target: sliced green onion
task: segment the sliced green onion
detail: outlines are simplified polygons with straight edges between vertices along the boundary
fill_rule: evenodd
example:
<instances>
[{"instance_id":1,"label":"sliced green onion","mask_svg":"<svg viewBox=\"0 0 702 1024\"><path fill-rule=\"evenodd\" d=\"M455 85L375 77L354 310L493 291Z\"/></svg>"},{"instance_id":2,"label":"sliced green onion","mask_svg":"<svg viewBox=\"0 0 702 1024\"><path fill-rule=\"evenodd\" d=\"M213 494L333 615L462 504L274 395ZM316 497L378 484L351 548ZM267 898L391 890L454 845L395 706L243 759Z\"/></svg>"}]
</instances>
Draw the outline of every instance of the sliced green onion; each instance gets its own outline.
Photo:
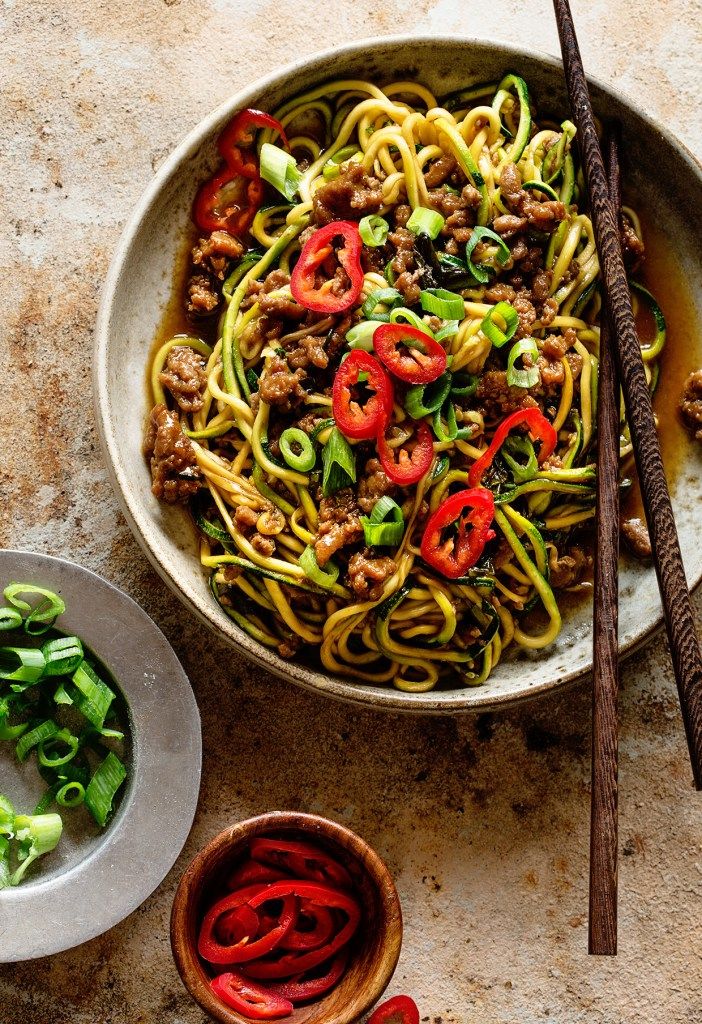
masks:
<instances>
[{"instance_id":1,"label":"sliced green onion","mask_svg":"<svg viewBox=\"0 0 702 1024\"><path fill-rule=\"evenodd\" d=\"M398 546L402 540L405 528L404 516L400 507L390 496L383 496L376 503L369 517L361 516L360 520L363 527L365 540L368 545L375 546Z\"/></svg>"},{"instance_id":2,"label":"sliced green onion","mask_svg":"<svg viewBox=\"0 0 702 1024\"><path fill-rule=\"evenodd\" d=\"M57 792L55 798L57 803L62 807L73 808L78 806L84 802L86 790L80 782L76 781L69 781L62 786ZM75 795L70 795L72 791Z\"/></svg>"},{"instance_id":3,"label":"sliced green onion","mask_svg":"<svg viewBox=\"0 0 702 1024\"><path fill-rule=\"evenodd\" d=\"M32 684L40 680L45 668L45 659L41 650L28 648L12 647L0 647L0 679Z\"/></svg>"},{"instance_id":4,"label":"sliced green onion","mask_svg":"<svg viewBox=\"0 0 702 1024\"><path fill-rule=\"evenodd\" d=\"M10 704L12 699L12 694L0 701L0 741L13 741L17 739L25 733L29 727L29 723L25 722L12 726L8 725L8 720L11 710Z\"/></svg>"},{"instance_id":5,"label":"sliced green onion","mask_svg":"<svg viewBox=\"0 0 702 1024\"><path fill-rule=\"evenodd\" d=\"M476 393L478 385L478 376L468 373L458 373L453 375L450 392L452 396L461 397L470 397Z\"/></svg>"},{"instance_id":6,"label":"sliced green onion","mask_svg":"<svg viewBox=\"0 0 702 1024\"><path fill-rule=\"evenodd\" d=\"M10 844L8 839L4 836L0 834L0 891L5 888L11 885L10 850Z\"/></svg>"},{"instance_id":7,"label":"sliced green onion","mask_svg":"<svg viewBox=\"0 0 702 1024\"><path fill-rule=\"evenodd\" d=\"M389 317L390 323L399 323L406 322L417 329L422 331L429 336L433 338L433 333L427 324L413 311L404 307L400 307L392 310Z\"/></svg>"},{"instance_id":8,"label":"sliced green onion","mask_svg":"<svg viewBox=\"0 0 702 1024\"><path fill-rule=\"evenodd\" d=\"M72 685L69 684L68 692L77 708L88 721L98 729L102 728L106 715L115 696L113 692L97 675L88 663L83 662L72 676Z\"/></svg>"},{"instance_id":9,"label":"sliced green onion","mask_svg":"<svg viewBox=\"0 0 702 1024\"><path fill-rule=\"evenodd\" d=\"M499 348L512 339L519 325L518 313L510 303L501 301L494 306L482 321L481 326L481 331L495 347ZM495 316L501 318L505 325L504 331L493 321Z\"/></svg>"},{"instance_id":10,"label":"sliced green onion","mask_svg":"<svg viewBox=\"0 0 702 1024\"><path fill-rule=\"evenodd\" d=\"M24 761L33 747L57 735L60 731L58 725L52 720L46 720L27 732L23 734L16 745L16 755L19 761Z\"/></svg>"},{"instance_id":11,"label":"sliced green onion","mask_svg":"<svg viewBox=\"0 0 702 1024\"><path fill-rule=\"evenodd\" d=\"M85 791L84 802L93 817L100 826L104 826L110 813L115 794L126 778L126 769L118 757L111 750L92 776Z\"/></svg>"},{"instance_id":12,"label":"sliced green onion","mask_svg":"<svg viewBox=\"0 0 702 1024\"><path fill-rule=\"evenodd\" d=\"M432 424L435 435L439 442L444 443L450 441L454 441L458 435L458 429L454 404L448 398L443 407L436 410L434 414ZM444 430L444 419L447 427Z\"/></svg>"},{"instance_id":13,"label":"sliced green onion","mask_svg":"<svg viewBox=\"0 0 702 1024\"><path fill-rule=\"evenodd\" d=\"M57 793L61 787L61 783L59 782L48 787L34 809L33 814L36 815L42 815L46 813L54 801Z\"/></svg>"},{"instance_id":14,"label":"sliced green onion","mask_svg":"<svg viewBox=\"0 0 702 1024\"><path fill-rule=\"evenodd\" d=\"M293 156L271 143L264 143L261 148L260 155L260 175L291 202L298 190L303 176L299 170Z\"/></svg>"},{"instance_id":15,"label":"sliced green onion","mask_svg":"<svg viewBox=\"0 0 702 1024\"><path fill-rule=\"evenodd\" d=\"M312 432L311 439L314 441L318 439L322 433L335 425L335 420L332 418L326 418L315 426Z\"/></svg>"},{"instance_id":16,"label":"sliced green onion","mask_svg":"<svg viewBox=\"0 0 702 1024\"><path fill-rule=\"evenodd\" d=\"M279 443L280 449L284 459L288 466L301 472L308 472L315 466L316 454L311 439L299 428L291 427L284 430L280 436ZM292 446L298 446L300 451L296 452Z\"/></svg>"},{"instance_id":17,"label":"sliced green onion","mask_svg":"<svg viewBox=\"0 0 702 1024\"><path fill-rule=\"evenodd\" d=\"M317 560L314 548L308 545L299 556L299 565L304 571L306 576L318 586L327 589L331 589L337 581L339 574L339 569L337 565L330 561L326 563L324 568L320 567Z\"/></svg>"},{"instance_id":18,"label":"sliced green onion","mask_svg":"<svg viewBox=\"0 0 702 1024\"><path fill-rule=\"evenodd\" d=\"M414 385L408 388L405 397L405 408L412 419L416 420L433 413L442 406L452 388L452 376L450 372L446 371L435 380L427 384Z\"/></svg>"},{"instance_id":19,"label":"sliced green onion","mask_svg":"<svg viewBox=\"0 0 702 1024\"><path fill-rule=\"evenodd\" d=\"M12 836L14 832L14 825L15 813L13 805L9 798L0 793L0 835L8 835Z\"/></svg>"},{"instance_id":20,"label":"sliced green onion","mask_svg":"<svg viewBox=\"0 0 702 1024\"><path fill-rule=\"evenodd\" d=\"M378 215L370 215L362 218L359 223L359 232L363 243L370 247L376 247L381 246L386 242L389 230L389 224L384 218Z\"/></svg>"},{"instance_id":21,"label":"sliced green onion","mask_svg":"<svg viewBox=\"0 0 702 1024\"><path fill-rule=\"evenodd\" d=\"M383 321L372 319L363 321L351 328L346 334L345 338L350 349L361 349L368 352L373 352L373 336L377 328Z\"/></svg>"},{"instance_id":22,"label":"sliced green onion","mask_svg":"<svg viewBox=\"0 0 702 1024\"><path fill-rule=\"evenodd\" d=\"M532 442L529 438L516 435L513 435L507 438L501 449L501 456L510 469L516 484L524 483L534 478L538 471L538 463ZM527 459L526 463L518 462L513 456L518 454L525 455Z\"/></svg>"},{"instance_id":23,"label":"sliced green onion","mask_svg":"<svg viewBox=\"0 0 702 1024\"><path fill-rule=\"evenodd\" d=\"M536 363L538 356L538 349L534 338L525 338L515 344L510 351L507 366L507 385L523 388L534 387L540 380L540 372ZM516 359L529 354L534 365L520 369L515 367Z\"/></svg>"},{"instance_id":24,"label":"sliced green onion","mask_svg":"<svg viewBox=\"0 0 702 1024\"><path fill-rule=\"evenodd\" d=\"M458 332L459 326L459 320L450 320L442 326L434 335L435 340L442 341L449 337L455 336Z\"/></svg>"},{"instance_id":25,"label":"sliced green onion","mask_svg":"<svg viewBox=\"0 0 702 1024\"><path fill-rule=\"evenodd\" d=\"M53 624L58 616L65 612L65 603L56 593L47 589L29 584L14 582L8 585L4 591L5 600L20 612L25 617L24 626L25 632L31 635L38 635L48 630ZM34 607L18 595L39 595L42 599Z\"/></svg>"},{"instance_id":26,"label":"sliced green onion","mask_svg":"<svg viewBox=\"0 0 702 1024\"><path fill-rule=\"evenodd\" d=\"M379 314L375 311L378 305L383 305L391 309L399 302L403 300L401 293L396 288L382 288L373 290L364 301L361 308L362 314L366 319L371 319L382 322L389 322L389 314Z\"/></svg>"},{"instance_id":27,"label":"sliced green onion","mask_svg":"<svg viewBox=\"0 0 702 1024\"><path fill-rule=\"evenodd\" d=\"M450 457L445 453L440 453L437 460L431 479L433 483L437 482L445 475L449 468L450 464Z\"/></svg>"},{"instance_id":28,"label":"sliced green onion","mask_svg":"<svg viewBox=\"0 0 702 1024\"><path fill-rule=\"evenodd\" d=\"M458 294L441 288L433 288L420 291L420 303L423 310L447 320L455 319L462 320L465 315L464 299Z\"/></svg>"},{"instance_id":29,"label":"sliced green onion","mask_svg":"<svg viewBox=\"0 0 702 1024\"><path fill-rule=\"evenodd\" d=\"M60 815L54 813L30 816L24 815L18 815L15 819L15 837L19 843L18 858L21 862L11 879L11 885L15 886L19 884L30 864L40 856L53 850L59 842L62 833L63 825Z\"/></svg>"},{"instance_id":30,"label":"sliced green onion","mask_svg":"<svg viewBox=\"0 0 702 1024\"><path fill-rule=\"evenodd\" d=\"M354 453L342 432L335 426L322 450L323 473L322 480L322 489L325 497L344 487L356 482L356 469Z\"/></svg>"},{"instance_id":31,"label":"sliced green onion","mask_svg":"<svg viewBox=\"0 0 702 1024\"><path fill-rule=\"evenodd\" d=\"M65 684L60 681L52 698L56 704L63 705L72 705L73 701L65 689Z\"/></svg>"},{"instance_id":32,"label":"sliced green onion","mask_svg":"<svg viewBox=\"0 0 702 1024\"><path fill-rule=\"evenodd\" d=\"M70 762L75 756L79 748L79 740L67 729L62 729L54 735L39 743L37 749L37 757L40 764L47 768L55 769ZM51 757L47 751L59 744L64 744L68 749L67 753Z\"/></svg>"},{"instance_id":33,"label":"sliced green onion","mask_svg":"<svg viewBox=\"0 0 702 1024\"><path fill-rule=\"evenodd\" d=\"M44 671L44 676L70 675L75 671L83 660L84 654L82 643L77 636L65 636L49 641L42 646L42 651L46 664Z\"/></svg>"},{"instance_id":34,"label":"sliced green onion","mask_svg":"<svg viewBox=\"0 0 702 1024\"><path fill-rule=\"evenodd\" d=\"M473 262L471 257L474 250L479 241L487 240L497 245L498 251L496 257L498 263L503 266L509 259L511 254L508 247L500 236L487 227L477 226L472 229L472 233L466 247L466 258L469 269L479 283L487 283L489 279L489 268Z\"/></svg>"},{"instance_id":35,"label":"sliced green onion","mask_svg":"<svg viewBox=\"0 0 702 1024\"><path fill-rule=\"evenodd\" d=\"M347 161L360 151L358 145L347 145L334 154L324 166L322 172L325 181L333 180L339 176L341 164Z\"/></svg>"},{"instance_id":36,"label":"sliced green onion","mask_svg":"<svg viewBox=\"0 0 702 1024\"><path fill-rule=\"evenodd\" d=\"M22 624L22 615L15 608L4 607L0 609L0 631L13 630Z\"/></svg>"},{"instance_id":37,"label":"sliced green onion","mask_svg":"<svg viewBox=\"0 0 702 1024\"><path fill-rule=\"evenodd\" d=\"M440 233L445 223L443 216L433 209L418 207L413 211L406 224L407 229L416 234L422 233L426 234L432 239L436 239Z\"/></svg>"}]
</instances>

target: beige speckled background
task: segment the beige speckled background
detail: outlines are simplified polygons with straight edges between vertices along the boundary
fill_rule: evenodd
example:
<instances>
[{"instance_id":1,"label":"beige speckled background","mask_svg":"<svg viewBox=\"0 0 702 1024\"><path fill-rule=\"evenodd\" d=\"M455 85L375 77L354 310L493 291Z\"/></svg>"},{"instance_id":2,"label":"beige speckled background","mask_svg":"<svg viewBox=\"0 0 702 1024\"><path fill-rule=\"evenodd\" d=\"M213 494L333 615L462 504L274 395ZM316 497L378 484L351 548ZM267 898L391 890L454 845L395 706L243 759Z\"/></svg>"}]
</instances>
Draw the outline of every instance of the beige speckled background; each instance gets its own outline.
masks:
<instances>
[{"instance_id":1,"label":"beige speckled background","mask_svg":"<svg viewBox=\"0 0 702 1024\"><path fill-rule=\"evenodd\" d=\"M120 228L155 167L202 115L246 81L309 52L367 34L412 30L489 36L556 53L557 37L548 0L420 0L416 3L285 0L239 3L222 0L4 1L0 6L0 217L0 354L4 380L0 443L0 543L72 556L134 595L165 631L190 674L204 717L204 765L200 811L185 853L155 895L120 926L98 940L49 960L0 969L0 1024L196 1024L204 1019L182 988L171 961L167 930L172 893L187 858L226 823L266 808L304 808L328 814L356 829L380 851L396 876L406 917L405 947L391 990L416 996L425 1020L439 1023L527 1024L548 1019L564 1024L702 1024L702 798L692 792L671 674L660 638L628 665L622 679L620 956L614 961L586 957L587 861L589 798L589 701L587 688L504 715L444 720L383 718L316 699L241 664L232 652L211 640L151 571L127 529L105 477L91 410L89 358L98 291ZM574 7L586 65L667 123L699 155L702 151L699 0L579 0Z\"/></svg>"}]
</instances>

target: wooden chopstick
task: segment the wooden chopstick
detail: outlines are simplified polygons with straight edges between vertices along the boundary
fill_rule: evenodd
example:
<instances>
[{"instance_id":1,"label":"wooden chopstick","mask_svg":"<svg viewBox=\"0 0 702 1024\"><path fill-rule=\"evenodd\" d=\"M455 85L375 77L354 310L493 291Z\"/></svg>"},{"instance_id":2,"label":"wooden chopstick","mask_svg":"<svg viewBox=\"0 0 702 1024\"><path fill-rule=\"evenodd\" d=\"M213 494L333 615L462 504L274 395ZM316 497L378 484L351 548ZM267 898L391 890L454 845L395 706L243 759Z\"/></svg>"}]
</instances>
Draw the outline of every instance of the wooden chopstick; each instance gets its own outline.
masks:
<instances>
[{"instance_id":1,"label":"wooden chopstick","mask_svg":"<svg viewBox=\"0 0 702 1024\"><path fill-rule=\"evenodd\" d=\"M702 654L696 634L692 609L671 502L667 486L649 390L635 326L617 222L609 196L603 160L597 136L593 112L568 0L553 0L573 118L578 130L578 138L590 200L593 226L603 278L606 303L615 343L615 351L633 445L639 481L663 606L665 621L695 785L698 790L702 789Z\"/></svg>"},{"instance_id":2,"label":"wooden chopstick","mask_svg":"<svg viewBox=\"0 0 702 1024\"><path fill-rule=\"evenodd\" d=\"M614 354L614 342L608 318L605 314L601 322L597 418L598 460L596 505L596 551L593 612L592 772L591 799L589 911L589 954L616 956L617 950L618 772L618 722L617 717L618 669L619 445L620 432L619 385ZM617 127L609 125L605 135L605 155L607 160L610 199L618 217L621 205L618 134Z\"/></svg>"}]
</instances>

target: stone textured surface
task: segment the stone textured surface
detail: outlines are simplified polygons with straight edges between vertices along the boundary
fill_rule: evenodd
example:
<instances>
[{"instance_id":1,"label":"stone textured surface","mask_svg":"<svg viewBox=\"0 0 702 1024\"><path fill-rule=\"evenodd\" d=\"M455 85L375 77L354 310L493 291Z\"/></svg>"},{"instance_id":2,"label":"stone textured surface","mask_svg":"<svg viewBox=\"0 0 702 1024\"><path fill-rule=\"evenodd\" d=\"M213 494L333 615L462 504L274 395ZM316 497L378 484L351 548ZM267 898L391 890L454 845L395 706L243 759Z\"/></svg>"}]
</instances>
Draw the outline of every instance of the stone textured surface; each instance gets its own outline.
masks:
<instances>
[{"instance_id":1,"label":"stone textured surface","mask_svg":"<svg viewBox=\"0 0 702 1024\"><path fill-rule=\"evenodd\" d=\"M5 393L0 440L0 543L67 555L93 568L134 596L164 629L189 674L202 710L205 748L200 812L183 856L158 891L132 916L101 939L46 961L0 968L0 1024L201 1024L203 1016L182 989L169 953L168 918L174 886L189 857L225 823L268 808L304 808L331 815L360 832L385 857L397 880L407 921L403 954L390 992L414 993L426 1021L450 1023L526 1024L551 1018L563 1024L702 1024L702 799L692 791L673 683L661 638L627 665L622 677L620 955L614 961L586 957L589 788L589 697L586 689L497 716L448 720L383 718L316 699L248 667L210 639L154 576L126 527L106 480L93 423L88 369L98 289L122 224L154 169L184 133L240 84L297 56L373 32L432 31L492 37L558 53L551 5L530 0L421 0L416 4L297 0L158 0L29 4L7 0L0 7L0 211L6 228L0 239L0 347ZM574 6L585 63L666 123L699 154L702 150L702 112L698 100L701 44L698 0L598 1Z\"/></svg>"}]
</instances>

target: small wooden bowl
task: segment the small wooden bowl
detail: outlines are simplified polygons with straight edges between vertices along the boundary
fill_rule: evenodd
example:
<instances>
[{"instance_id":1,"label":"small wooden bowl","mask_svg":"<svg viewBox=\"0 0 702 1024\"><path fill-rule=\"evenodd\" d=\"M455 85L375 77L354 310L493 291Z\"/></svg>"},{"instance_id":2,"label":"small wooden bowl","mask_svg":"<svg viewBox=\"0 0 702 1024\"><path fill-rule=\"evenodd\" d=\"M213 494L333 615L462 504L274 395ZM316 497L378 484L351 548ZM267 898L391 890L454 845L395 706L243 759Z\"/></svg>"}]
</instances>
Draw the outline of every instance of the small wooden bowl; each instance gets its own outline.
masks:
<instances>
[{"instance_id":1,"label":"small wooden bowl","mask_svg":"<svg viewBox=\"0 0 702 1024\"><path fill-rule=\"evenodd\" d=\"M285 1020L297 1024L353 1024L379 999L393 975L399 956L402 938L402 918L399 900L392 878L379 856L357 835L340 824L315 815L292 812L270 812L229 827L214 838L194 859L184 873L175 895L171 919L171 943L175 962L185 986L202 1009L221 1024L248 1024L251 1020L221 1003L210 988L208 974L197 952L197 929L205 910L215 898L218 881L244 853L252 838L262 835L312 841L336 857L351 874L363 911L363 920L350 948L351 955L346 972L336 987L318 1001L297 1009Z\"/></svg>"}]
</instances>

